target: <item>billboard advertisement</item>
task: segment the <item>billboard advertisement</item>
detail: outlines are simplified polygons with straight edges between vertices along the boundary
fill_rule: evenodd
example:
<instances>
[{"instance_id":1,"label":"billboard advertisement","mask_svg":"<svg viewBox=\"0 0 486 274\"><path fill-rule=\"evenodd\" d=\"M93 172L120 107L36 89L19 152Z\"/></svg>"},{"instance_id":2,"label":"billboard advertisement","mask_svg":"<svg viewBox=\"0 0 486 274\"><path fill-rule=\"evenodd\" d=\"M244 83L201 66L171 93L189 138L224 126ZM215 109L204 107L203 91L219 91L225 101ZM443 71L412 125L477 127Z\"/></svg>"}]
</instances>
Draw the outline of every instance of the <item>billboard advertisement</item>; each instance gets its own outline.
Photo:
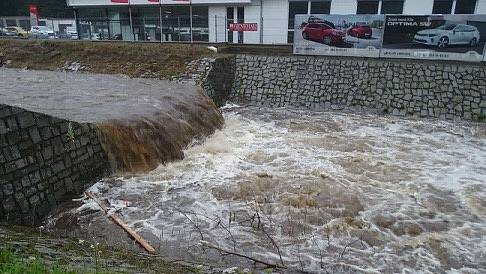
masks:
<instances>
[{"instance_id":1,"label":"billboard advertisement","mask_svg":"<svg viewBox=\"0 0 486 274\"><path fill-rule=\"evenodd\" d=\"M296 15L295 20L294 43L294 54L315 55L359 56L372 57L379 57L383 33L384 15L329 15Z\"/></svg>"},{"instance_id":2,"label":"billboard advertisement","mask_svg":"<svg viewBox=\"0 0 486 274\"><path fill-rule=\"evenodd\" d=\"M483 58L483 52L486 39L486 15L423 15L419 16L407 15L391 15L386 17L385 28L382 48L380 56L387 58L404 58L423 59L446 60L475 61L481 61Z\"/></svg>"},{"instance_id":3,"label":"billboard advertisement","mask_svg":"<svg viewBox=\"0 0 486 274\"><path fill-rule=\"evenodd\" d=\"M482 61L485 62L486 62L486 47L485 45L483 53L483 57Z\"/></svg>"}]
</instances>

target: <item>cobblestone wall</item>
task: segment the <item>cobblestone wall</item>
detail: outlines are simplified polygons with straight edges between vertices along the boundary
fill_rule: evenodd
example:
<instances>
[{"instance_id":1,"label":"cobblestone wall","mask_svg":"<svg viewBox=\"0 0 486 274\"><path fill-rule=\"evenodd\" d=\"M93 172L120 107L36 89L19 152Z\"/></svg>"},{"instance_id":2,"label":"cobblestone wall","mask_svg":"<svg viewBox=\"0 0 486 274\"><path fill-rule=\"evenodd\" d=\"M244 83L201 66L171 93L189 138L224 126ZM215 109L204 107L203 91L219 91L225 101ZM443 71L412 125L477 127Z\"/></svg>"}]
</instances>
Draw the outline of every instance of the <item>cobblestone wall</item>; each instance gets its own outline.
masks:
<instances>
[{"instance_id":1,"label":"cobblestone wall","mask_svg":"<svg viewBox=\"0 0 486 274\"><path fill-rule=\"evenodd\" d=\"M218 106L224 105L231 91L233 85L234 75L234 57L220 57L218 58L204 58L192 61L187 65L186 72L179 76L172 78L176 81L186 82L188 81L203 88L205 92L214 102Z\"/></svg>"},{"instance_id":2,"label":"cobblestone wall","mask_svg":"<svg viewBox=\"0 0 486 274\"><path fill-rule=\"evenodd\" d=\"M292 106L319 109L347 109L363 111L371 110L376 112L421 117L434 117L446 119L486 120L486 66L481 64L419 61L413 60L387 60L315 57L311 56L266 56L236 55L235 79L230 99L237 102L279 107Z\"/></svg>"},{"instance_id":3,"label":"cobblestone wall","mask_svg":"<svg viewBox=\"0 0 486 274\"><path fill-rule=\"evenodd\" d=\"M107 174L109 167L107 157L100 144L95 126L87 124L79 124L18 108L0 104L0 220L16 223L31 224L37 224L54 207L60 203L80 193L102 176Z\"/></svg>"},{"instance_id":4,"label":"cobblestone wall","mask_svg":"<svg viewBox=\"0 0 486 274\"><path fill-rule=\"evenodd\" d=\"M230 94L233 84L235 69L234 58L230 57L223 58L218 58L213 61L211 65L211 69L207 73L204 79L202 79L201 84L202 87L208 96L214 101L217 106L221 106L224 105Z\"/></svg>"}]
</instances>

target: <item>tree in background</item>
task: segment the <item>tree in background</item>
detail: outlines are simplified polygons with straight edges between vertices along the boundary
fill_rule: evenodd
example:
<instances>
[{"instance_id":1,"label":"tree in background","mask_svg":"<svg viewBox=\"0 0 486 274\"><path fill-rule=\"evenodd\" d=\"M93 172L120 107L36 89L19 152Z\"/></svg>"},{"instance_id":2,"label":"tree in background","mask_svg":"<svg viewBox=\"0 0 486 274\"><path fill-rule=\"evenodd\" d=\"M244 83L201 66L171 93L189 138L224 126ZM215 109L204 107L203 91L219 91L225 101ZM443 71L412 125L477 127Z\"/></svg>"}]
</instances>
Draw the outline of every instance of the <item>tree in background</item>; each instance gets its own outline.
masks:
<instances>
[{"instance_id":1,"label":"tree in background","mask_svg":"<svg viewBox=\"0 0 486 274\"><path fill-rule=\"evenodd\" d=\"M73 17L73 13L71 9L67 7L66 0L0 0L0 16L29 16L28 4L37 4L39 12L41 17L46 18L69 18Z\"/></svg>"}]
</instances>

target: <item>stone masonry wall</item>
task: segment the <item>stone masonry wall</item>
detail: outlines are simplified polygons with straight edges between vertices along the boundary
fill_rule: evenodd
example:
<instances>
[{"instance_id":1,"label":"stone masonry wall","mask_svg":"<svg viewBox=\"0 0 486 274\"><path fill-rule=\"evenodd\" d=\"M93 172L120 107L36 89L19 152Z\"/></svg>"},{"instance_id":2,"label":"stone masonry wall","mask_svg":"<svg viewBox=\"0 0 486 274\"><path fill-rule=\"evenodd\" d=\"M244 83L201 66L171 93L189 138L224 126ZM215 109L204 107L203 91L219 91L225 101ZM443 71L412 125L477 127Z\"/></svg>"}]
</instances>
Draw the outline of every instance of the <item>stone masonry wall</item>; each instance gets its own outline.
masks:
<instances>
[{"instance_id":1,"label":"stone masonry wall","mask_svg":"<svg viewBox=\"0 0 486 274\"><path fill-rule=\"evenodd\" d=\"M277 107L290 106L318 109L344 109L390 113L396 115L422 117L433 117L445 119L459 119L482 121L486 121L486 67L482 64L422 61L418 60L398 60L301 56L266 56L236 55L235 79L230 100L237 102Z\"/></svg>"},{"instance_id":2,"label":"stone masonry wall","mask_svg":"<svg viewBox=\"0 0 486 274\"><path fill-rule=\"evenodd\" d=\"M0 104L0 221L7 221L13 223L36 224L46 216L52 208L77 194L81 193L89 186L109 171L108 159L102 148L94 125L86 124L79 124L18 108Z\"/></svg>"},{"instance_id":3,"label":"stone masonry wall","mask_svg":"<svg viewBox=\"0 0 486 274\"><path fill-rule=\"evenodd\" d=\"M200 84L208 96L214 101L217 106L221 106L224 105L230 94L233 83L235 72L235 65L234 58L230 57L224 57L215 59L205 77Z\"/></svg>"}]
</instances>

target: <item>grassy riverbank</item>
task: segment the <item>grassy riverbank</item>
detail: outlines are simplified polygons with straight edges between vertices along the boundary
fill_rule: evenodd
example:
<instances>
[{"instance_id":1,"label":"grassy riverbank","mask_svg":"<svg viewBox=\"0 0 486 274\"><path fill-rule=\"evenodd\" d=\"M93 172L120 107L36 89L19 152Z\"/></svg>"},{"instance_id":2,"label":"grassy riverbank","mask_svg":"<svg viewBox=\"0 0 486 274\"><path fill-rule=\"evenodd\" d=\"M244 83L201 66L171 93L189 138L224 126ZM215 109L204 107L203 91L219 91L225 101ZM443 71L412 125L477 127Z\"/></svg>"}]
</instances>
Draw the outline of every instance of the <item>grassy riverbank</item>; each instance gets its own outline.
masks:
<instances>
[{"instance_id":1,"label":"grassy riverbank","mask_svg":"<svg viewBox=\"0 0 486 274\"><path fill-rule=\"evenodd\" d=\"M201 271L191 266L168 262L159 256L152 256L98 243L71 238L60 238L40 233L32 228L0 224L0 273L21 274L19 273L40 274L103 273L197 273Z\"/></svg>"},{"instance_id":2,"label":"grassy riverbank","mask_svg":"<svg viewBox=\"0 0 486 274\"><path fill-rule=\"evenodd\" d=\"M114 74L123 74L135 77L168 78L179 75L185 71L187 62L216 54L208 50L206 45L172 44L144 43L102 42L62 41L12 40L0 39L0 62L8 62L7 67L14 68L22 68L42 70L58 70L65 69L71 66L87 72Z\"/></svg>"}]
</instances>

